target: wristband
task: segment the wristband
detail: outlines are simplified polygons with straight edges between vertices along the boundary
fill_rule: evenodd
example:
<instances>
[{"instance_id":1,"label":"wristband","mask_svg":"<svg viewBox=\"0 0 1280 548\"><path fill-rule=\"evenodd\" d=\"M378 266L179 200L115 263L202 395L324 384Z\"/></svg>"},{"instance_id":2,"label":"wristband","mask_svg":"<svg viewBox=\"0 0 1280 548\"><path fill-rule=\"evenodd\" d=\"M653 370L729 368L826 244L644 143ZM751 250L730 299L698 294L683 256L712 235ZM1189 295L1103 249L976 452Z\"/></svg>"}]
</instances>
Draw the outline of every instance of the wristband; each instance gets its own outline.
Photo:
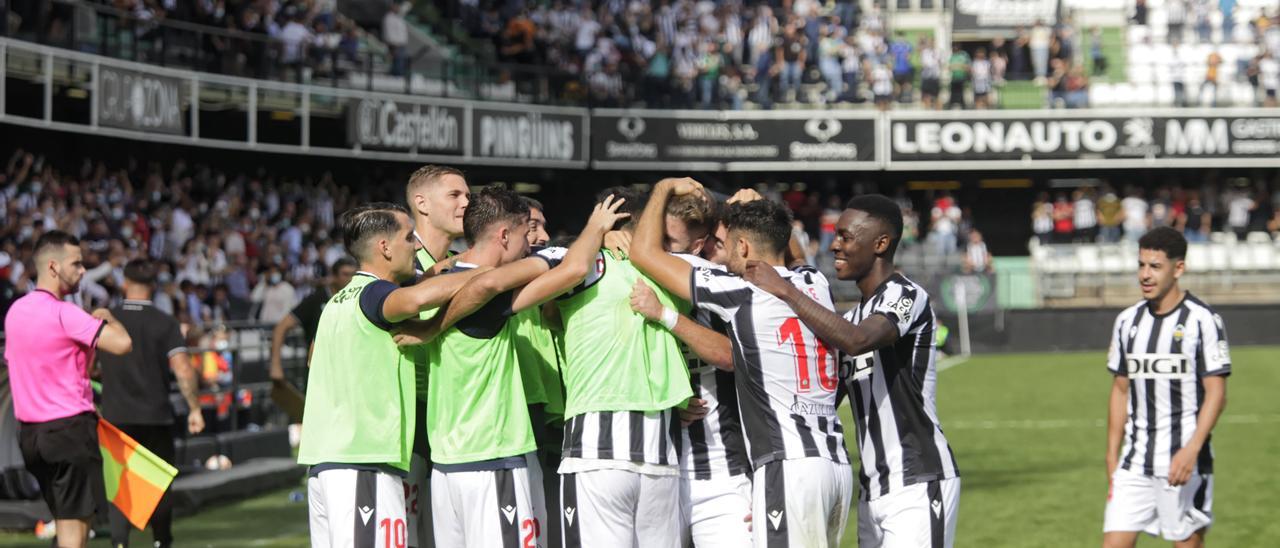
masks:
<instances>
[{"instance_id":1,"label":"wristband","mask_svg":"<svg viewBox=\"0 0 1280 548\"><path fill-rule=\"evenodd\" d=\"M660 319L660 323L669 331L674 330L679 318L679 314L674 310L664 306Z\"/></svg>"}]
</instances>

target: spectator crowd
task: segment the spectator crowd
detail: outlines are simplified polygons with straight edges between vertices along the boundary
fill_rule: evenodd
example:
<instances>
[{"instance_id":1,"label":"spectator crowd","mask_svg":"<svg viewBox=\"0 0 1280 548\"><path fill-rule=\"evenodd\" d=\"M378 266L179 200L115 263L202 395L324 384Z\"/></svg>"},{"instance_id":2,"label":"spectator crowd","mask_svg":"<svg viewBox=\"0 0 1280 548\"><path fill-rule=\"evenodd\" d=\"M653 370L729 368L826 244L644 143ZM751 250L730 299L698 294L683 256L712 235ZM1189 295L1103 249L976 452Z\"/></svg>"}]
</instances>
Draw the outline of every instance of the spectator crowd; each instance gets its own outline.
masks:
<instances>
[{"instance_id":1,"label":"spectator crowd","mask_svg":"<svg viewBox=\"0 0 1280 548\"><path fill-rule=\"evenodd\" d=\"M641 104L652 107L739 109L749 100L766 109L777 103L872 103L885 110L895 103L921 103L927 108L993 106L997 88L1008 78L1035 80L1048 90L1052 104L1073 107L1086 105L1088 78L1078 60L1079 38L1069 17L1053 26L1041 22L1029 29L1019 29L1012 40L1000 38L978 47L948 49L928 36L911 37L889 28L876 2L865 12L856 0L760 2L737 0L631 0L524 2L478 2L474 0L450 0L449 6L472 36L489 40L504 62L547 66L576 77L586 87L580 92L598 106Z\"/></svg>"},{"instance_id":2,"label":"spectator crowd","mask_svg":"<svg viewBox=\"0 0 1280 548\"><path fill-rule=\"evenodd\" d=\"M1170 185L1163 186L1148 194L1141 188L1130 186L1121 193L1109 185L1042 193L1031 206L1031 220L1033 232L1040 243L1079 243L1086 242L1113 243L1121 241L1135 242L1151 228L1164 226L1176 228L1192 243L1208 241L1212 232L1229 233L1243 241L1250 232L1280 234L1280 186L1272 193L1265 182L1252 183L1244 178L1231 180L1226 184L1206 184L1198 188L1186 188Z\"/></svg>"},{"instance_id":3,"label":"spectator crowd","mask_svg":"<svg viewBox=\"0 0 1280 548\"><path fill-rule=\"evenodd\" d=\"M75 300L87 310L116 304L122 295L124 265L134 258L148 258L157 262L156 307L197 328L209 329L230 321L247 320L274 323L283 317L327 275L329 266L344 256L340 234L334 230L335 215L357 200L395 198L392 185L355 195L327 174L318 180L281 180L264 173L240 174L175 161L167 171L157 164L114 169L89 159L75 169L51 165L35 153L19 150L11 156L0 174L0 285L0 301L7 303L34 288L32 245L43 232L59 229L80 237L87 271Z\"/></svg>"}]
</instances>

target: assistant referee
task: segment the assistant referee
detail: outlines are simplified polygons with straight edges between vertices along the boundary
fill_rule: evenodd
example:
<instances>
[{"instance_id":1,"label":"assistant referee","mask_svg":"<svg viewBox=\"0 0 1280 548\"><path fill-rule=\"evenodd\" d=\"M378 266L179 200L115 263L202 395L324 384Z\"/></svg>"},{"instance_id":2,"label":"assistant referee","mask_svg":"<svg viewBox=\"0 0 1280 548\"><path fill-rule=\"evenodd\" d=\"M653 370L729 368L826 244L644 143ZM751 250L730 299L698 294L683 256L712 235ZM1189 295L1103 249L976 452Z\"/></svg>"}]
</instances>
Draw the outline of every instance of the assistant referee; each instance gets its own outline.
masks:
<instances>
[{"instance_id":1,"label":"assistant referee","mask_svg":"<svg viewBox=\"0 0 1280 548\"><path fill-rule=\"evenodd\" d=\"M132 342L127 330L105 309L95 310L92 315L62 298L77 291L85 271L78 239L64 231L51 231L38 238L34 252L38 289L15 301L5 317L6 344L5 357L8 362L15 415L19 423L19 445L27 470L34 475L56 524L57 546L65 548L84 547L98 499L104 498L102 463L97 434L97 420L88 373L96 349L116 356L131 352Z\"/></svg>"},{"instance_id":2,"label":"assistant referee","mask_svg":"<svg viewBox=\"0 0 1280 548\"><path fill-rule=\"evenodd\" d=\"M132 351L121 356L105 356L101 358L102 403L101 412L103 417L159 457L173 465L176 461L174 419L174 411L170 396L171 378L175 378L180 392L187 404L186 430L192 434L199 434L205 426L201 409L197 399L197 380L177 319L154 307L151 300L155 277L155 267L149 260L139 259L128 262L124 269L124 302L111 310L134 340ZM172 545L172 507L167 494L160 502L150 520L156 547L166 548ZM128 547L131 524L121 511L113 506L109 508L112 547Z\"/></svg>"}]
</instances>

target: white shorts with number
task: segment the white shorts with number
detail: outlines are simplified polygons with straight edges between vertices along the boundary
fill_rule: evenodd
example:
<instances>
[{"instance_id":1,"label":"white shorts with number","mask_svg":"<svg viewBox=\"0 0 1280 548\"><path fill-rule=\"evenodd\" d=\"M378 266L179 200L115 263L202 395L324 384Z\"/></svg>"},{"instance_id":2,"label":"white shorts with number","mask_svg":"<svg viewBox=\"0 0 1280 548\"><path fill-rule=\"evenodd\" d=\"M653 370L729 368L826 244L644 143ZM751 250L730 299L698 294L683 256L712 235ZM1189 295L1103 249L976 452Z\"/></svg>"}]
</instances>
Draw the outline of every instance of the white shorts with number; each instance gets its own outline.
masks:
<instances>
[{"instance_id":1,"label":"white shorts with number","mask_svg":"<svg viewBox=\"0 0 1280 548\"><path fill-rule=\"evenodd\" d=\"M751 511L751 481L748 475L738 475L704 480L688 478L680 478L680 499L682 519L687 538L696 548L719 547L732 548L750 546L752 542L750 528L745 519Z\"/></svg>"},{"instance_id":2,"label":"white shorts with number","mask_svg":"<svg viewBox=\"0 0 1280 548\"><path fill-rule=\"evenodd\" d=\"M913 547L950 548L954 545L960 495L960 478L952 478L913 484L871 501L860 501L858 515L859 548L881 547L886 548Z\"/></svg>"},{"instance_id":3,"label":"white shorts with number","mask_svg":"<svg viewBox=\"0 0 1280 548\"><path fill-rule=\"evenodd\" d=\"M431 467L427 459L421 455L414 453L411 457L411 465L408 477L404 481L403 485L405 498L406 516L408 532L408 548L434 548L431 518L431 499L430 495Z\"/></svg>"},{"instance_id":4,"label":"white shorts with number","mask_svg":"<svg viewBox=\"0 0 1280 548\"><path fill-rule=\"evenodd\" d=\"M851 508L853 489L852 469L850 465L837 463L824 458L814 457L770 462L754 470L752 504L754 544L756 548L768 548L783 547L808 548L839 547Z\"/></svg>"},{"instance_id":5,"label":"white shorts with number","mask_svg":"<svg viewBox=\"0 0 1280 548\"><path fill-rule=\"evenodd\" d=\"M433 467L431 486L431 503L435 545L439 547L496 548L512 547L535 548L546 545L543 525L546 519L541 472L536 457L532 453L525 455L526 467L494 470L455 472L442 471L438 464Z\"/></svg>"},{"instance_id":6,"label":"white shorts with number","mask_svg":"<svg viewBox=\"0 0 1280 548\"><path fill-rule=\"evenodd\" d=\"M308 503L311 544L313 548L407 548L407 531L402 478L387 473L352 469L331 469L322 471L308 479Z\"/></svg>"},{"instance_id":7,"label":"white shorts with number","mask_svg":"<svg viewBox=\"0 0 1280 548\"><path fill-rule=\"evenodd\" d=\"M679 492L679 476L653 475L623 470L605 469L578 473L561 474L561 522L564 548L594 547L617 548L677 548L681 543Z\"/></svg>"},{"instance_id":8,"label":"white shorts with number","mask_svg":"<svg viewBox=\"0 0 1280 548\"><path fill-rule=\"evenodd\" d=\"M1112 485L1105 512L1104 532L1129 532L1140 531L1172 541L1184 541L1197 531L1210 526L1212 522L1212 508L1213 478L1211 474L1202 475L1193 473L1184 485L1175 487L1168 484L1167 478L1144 475L1124 469L1117 469L1112 478Z\"/></svg>"}]
</instances>

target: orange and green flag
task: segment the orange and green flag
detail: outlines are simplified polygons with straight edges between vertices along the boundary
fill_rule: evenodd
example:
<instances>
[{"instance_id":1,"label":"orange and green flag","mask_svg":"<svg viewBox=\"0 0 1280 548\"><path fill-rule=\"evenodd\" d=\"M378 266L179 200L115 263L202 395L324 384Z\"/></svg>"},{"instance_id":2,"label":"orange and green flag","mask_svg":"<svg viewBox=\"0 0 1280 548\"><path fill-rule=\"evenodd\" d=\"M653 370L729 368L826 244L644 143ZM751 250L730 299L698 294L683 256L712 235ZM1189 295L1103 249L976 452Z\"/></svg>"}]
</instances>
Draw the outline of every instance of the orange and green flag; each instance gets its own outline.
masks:
<instances>
[{"instance_id":1,"label":"orange and green flag","mask_svg":"<svg viewBox=\"0 0 1280 548\"><path fill-rule=\"evenodd\" d=\"M105 420L99 418L98 433L103 462L106 496L137 529L144 529L155 509L177 473L176 469Z\"/></svg>"}]
</instances>

